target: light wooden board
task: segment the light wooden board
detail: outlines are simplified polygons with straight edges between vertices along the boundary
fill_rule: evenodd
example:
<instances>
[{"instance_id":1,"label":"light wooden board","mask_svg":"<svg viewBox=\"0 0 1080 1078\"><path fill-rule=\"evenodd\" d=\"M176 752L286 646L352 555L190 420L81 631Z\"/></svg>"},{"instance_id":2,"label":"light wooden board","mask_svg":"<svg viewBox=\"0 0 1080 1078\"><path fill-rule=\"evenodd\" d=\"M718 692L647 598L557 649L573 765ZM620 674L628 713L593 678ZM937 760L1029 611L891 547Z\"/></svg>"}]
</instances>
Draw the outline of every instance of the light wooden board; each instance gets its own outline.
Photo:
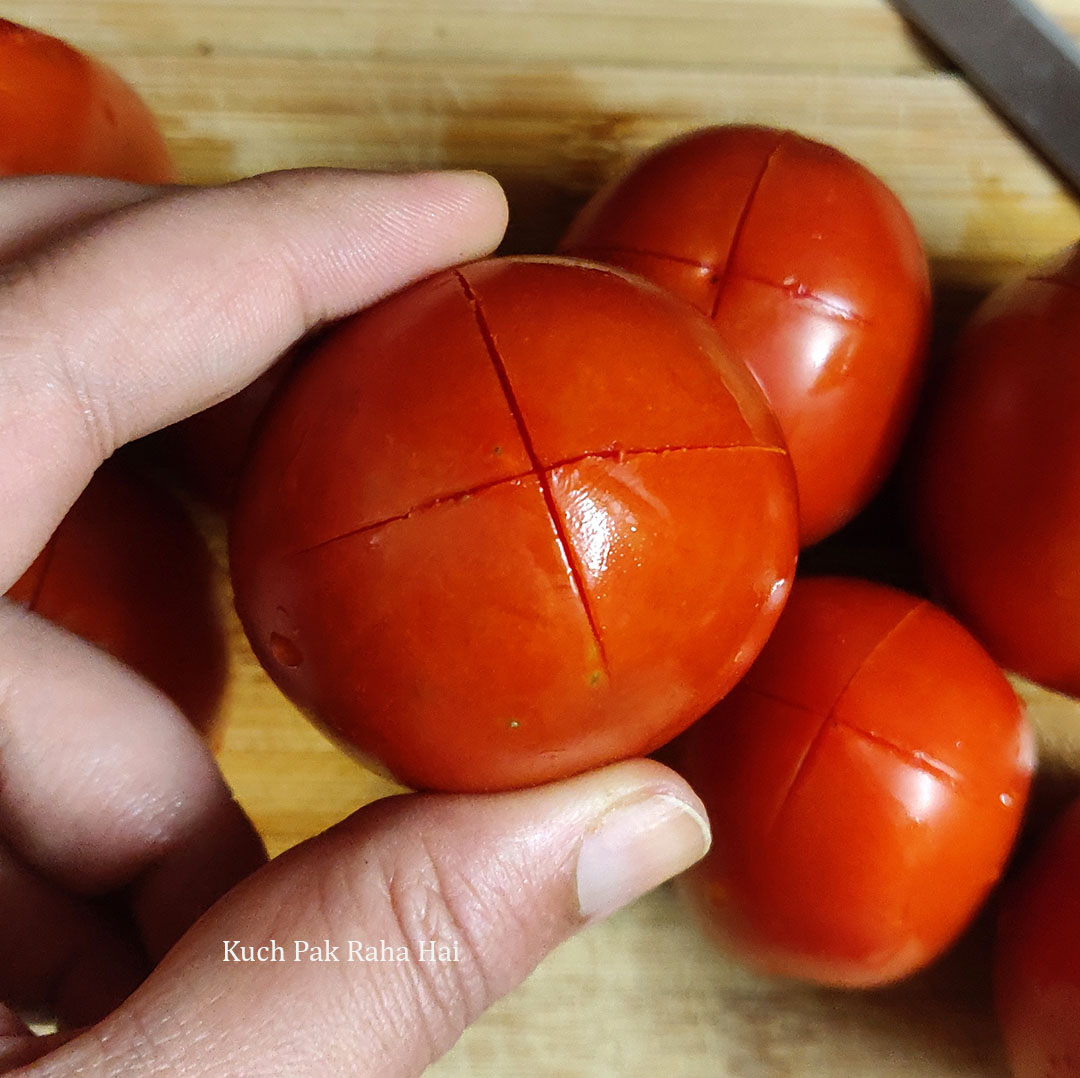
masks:
<instances>
[{"instance_id":1,"label":"light wooden board","mask_svg":"<svg viewBox=\"0 0 1080 1078\"><path fill-rule=\"evenodd\" d=\"M512 249L547 250L582 198L637 151L666 136L706 122L753 121L788 126L833 143L875 168L900 194L926 240L941 295L978 293L1080 235L1078 205L931 49L911 34L882 0L86 0L8 0L4 15L67 37L111 62L138 87L160 116L186 181L216 182L271 168L324 164L382 168L479 167L503 179L513 200ZM525 985L485 1015L432 1075L511 1078L700 1078L1001 1076L1003 1063L987 1000L985 925L940 966L896 989L855 995L763 982L724 961L701 942L670 890L663 890L560 949ZM222 766L275 853L320 830L390 787L345 758L302 720L259 672L233 619L234 656ZM1052 770L1071 781L1080 770L1080 712L1074 703L1025 686ZM1044 6L1080 39L1080 0L1047 0Z\"/></svg>"}]
</instances>

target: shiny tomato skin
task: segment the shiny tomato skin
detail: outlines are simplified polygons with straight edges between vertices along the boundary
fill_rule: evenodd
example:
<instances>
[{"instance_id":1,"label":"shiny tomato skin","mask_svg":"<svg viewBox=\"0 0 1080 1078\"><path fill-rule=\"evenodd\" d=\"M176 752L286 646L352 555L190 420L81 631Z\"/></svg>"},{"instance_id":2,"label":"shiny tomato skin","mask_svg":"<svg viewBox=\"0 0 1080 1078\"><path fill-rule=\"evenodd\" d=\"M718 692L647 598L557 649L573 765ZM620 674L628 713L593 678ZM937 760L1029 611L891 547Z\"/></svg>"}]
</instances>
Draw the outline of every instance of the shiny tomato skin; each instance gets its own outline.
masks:
<instances>
[{"instance_id":1,"label":"shiny tomato skin","mask_svg":"<svg viewBox=\"0 0 1080 1078\"><path fill-rule=\"evenodd\" d=\"M1025 279L1002 286L983 302L961 335L929 421L924 453L915 476L917 537L927 575L946 603L1003 665L1045 685L1080 696L1080 445L1080 244Z\"/></svg>"},{"instance_id":2,"label":"shiny tomato skin","mask_svg":"<svg viewBox=\"0 0 1080 1078\"><path fill-rule=\"evenodd\" d=\"M226 682L227 653L223 622L217 606L214 565L204 540L182 507L163 491L111 464L100 468L36 560L8 592L7 597L98 646L137 671L173 699L197 729L213 742Z\"/></svg>"},{"instance_id":3,"label":"shiny tomato skin","mask_svg":"<svg viewBox=\"0 0 1080 1078\"><path fill-rule=\"evenodd\" d=\"M108 67L56 38L0 18L0 176L52 173L97 176L151 184L172 182L175 176L169 152L153 115L132 88Z\"/></svg>"},{"instance_id":4,"label":"shiny tomato skin","mask_svg":"<svg viewBox=\"0 0 1080 1078\"><path fill-rule=\"evenodd\" d=\"M341 742L382 764L408 786L464 791L502 789L539 783L652 749L673 737L733 685L765 641L786 596L797 551L793 477L772 416L751 377L726 355L708 322L673 296L617 270L552 258L493 259L437 275L346 322L310 355L271 407L244 478L232 524L231 555L237 606L256 653L284 691Z\"/></svg>"},{"instance_id":5,"label":"shiny tomato skin","mask_svg":"<svg viewBox=\"0 0 1080 1078\"><path fill-rule=\"evenodd\" d=\"M869 170L835 149L784 130L734 125L697 130L653 149L587 203L560 243L560 251L621 266L667 287L710 316L733 353L747 363L763 387L783 430L798 480L802 545L811 545L846 523L869 499L892 466L909 423L922 377L929 313L928 269L915 228L894 194Z\"/></svg>"},{"instance_id":6,"label":"shiny tomato skin","mask_svg":"<svg viewBox=\"0 0 1080 1078\"><path fill-rule=\"evenodd\" d=\"M822 577L798 579L773 635L743 682L681 738L679 766L706 804L713 827L713 850L686 878L684 889L709 933L732 953L765 972L837 986L864 987L888 983L909 974L938 955L964 928L1001 872L1018 829L1030 781L1033 747L1020 702L993 661L959 624L929 603L890 588L855 580Z\"/></svg>"},{"instance_id":7,"label":"shiny tomato skin","mask_svg":"<svg viewBox=\"0 0 1080 1078\"><path fill-rule=\"evenodd\" d=\"M1080 1073L1080 801L1065 813L1009 888L998 921L994 976L996 1007L1014 1078L1073 1078Z\"/></svg>"}]
</instances>

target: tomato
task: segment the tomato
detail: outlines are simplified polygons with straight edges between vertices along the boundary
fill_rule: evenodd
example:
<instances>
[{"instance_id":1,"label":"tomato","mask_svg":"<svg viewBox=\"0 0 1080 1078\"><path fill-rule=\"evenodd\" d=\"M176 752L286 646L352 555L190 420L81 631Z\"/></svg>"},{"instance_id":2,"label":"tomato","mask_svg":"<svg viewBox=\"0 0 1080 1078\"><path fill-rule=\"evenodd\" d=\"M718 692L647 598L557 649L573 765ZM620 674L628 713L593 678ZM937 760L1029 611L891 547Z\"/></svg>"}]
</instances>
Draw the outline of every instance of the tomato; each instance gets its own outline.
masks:
<instances>
[{"instance_id":1,"label":"tomato","mask_svg":"<svg viewBox=\"0 0 1080 1078\"><path fill-rule=\"evenodd\" d=\"M170 183L175 175L168 151L152 114L131 87L106 66L60 40L0 18L0 176L51 173L88 175L150 183Z\"/></svg>"},{"instance_id":2,"label":"tomato","mask_svg":"<svg viewBox=\"0 0 1080 1078\"><path fill-rule=\"evenodd\" d=\"M226 680L227 654L223 623L216 604L214 566L203 539L179 504L164 492L112 465L103 466L65 517L38 558L6 596L97 645L129 665L170 696L200 731L213 738Z\"/></svg>"},{"instance_id":3,"label":"tomato","mask_svg":"<svg viewBox=\"0 0 1080 1078\"><path fill-rule=\"evenodd\" d=\"M241 487L230 540L237 607L257 655L283 690L343 742L380 761L408 786L464 791L501 789L542 782L653 749L679 732L734 684L768 636L786 596L796 557L796 516L791 466L763 397L742 366L728 359L708 322L673 296L613 269L550 258L492 259L440 274L355 317L319 345L270 409Z\"/></svg>"},{"instance_id":4,"label":"tomato","mask_svg":"<svg viewBox=\"0 0 1080 1078\"><path fill-rule=\"evenodd\" d=\"M1080 801L1066 812L1009 891L999 918L995 957L995 999L1014 1078L1073 1078L1080 1073Z\"/></svg>"},{"instance_id":5,"label":"tomato","mask_svg":"<svg viewBox=\"0 0 1080 1078\"><path fill-rule=\"evenodd\" d=\"M788 132L759 127L727 126L699 130L656 147L587 203L560 243L561 251L622 266L664 285L710 316L732 351L747 363L762 385L782 427L798 480L802 545L811 545L843 525L867 502L892 466L910 419L921 380L929 314L928 270L921 245L909 217L890 190L867 169L835 149Z\"/></svg>"},{"instance_id":6,"label":"tomato","mask_svg":"<svg viewBox=\"0 0 1080 1078\"><path fill-rule=\"evenodd\" d=\"M958 623L926 601L878 584L825 577L798 579L773 635L743 682L682 738L679 766L704 801L713 826L713 849L686 879L685 890L709 932L736 955L767 972L838 986L872 986L902 978L935 957L963 930L998 877L1014 842L1029 786L1034 750L1022 705L993 661Z\"/></svg>"},{"instance_id":7,"label":"tomato","mask_svg":"<svg viewBox=\"0 0 1080 1078\"><path fill-rule=\"evenodd\" d=\"M1004 665L1061 691L1080 696L1080 428L1080 244L1023 280L1005 285L985 300L963 332L935 403L916 483L917 541L928 577L947 603Z\"/></svg>"}]
</instances>

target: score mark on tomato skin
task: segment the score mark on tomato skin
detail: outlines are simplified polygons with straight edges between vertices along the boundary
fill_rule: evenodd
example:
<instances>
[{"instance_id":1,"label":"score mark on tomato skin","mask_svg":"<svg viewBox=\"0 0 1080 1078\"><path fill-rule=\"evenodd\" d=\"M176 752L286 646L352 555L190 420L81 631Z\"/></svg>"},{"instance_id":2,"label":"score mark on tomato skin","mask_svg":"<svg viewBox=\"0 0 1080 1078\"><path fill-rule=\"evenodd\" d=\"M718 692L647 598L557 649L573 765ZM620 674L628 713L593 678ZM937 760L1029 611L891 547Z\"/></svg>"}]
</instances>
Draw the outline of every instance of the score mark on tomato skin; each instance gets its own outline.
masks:
<instances>
[{"instance_id":1,"label":"score mark on tomato skin","mask_svg":"<svg viewBox=\"0 0 1080 1078\"><path fill-rule=\"evenodd\" d=\"M556 539L574 588L582 605L598 649L605 677L610 677L610 669L599 625L587 594L577 552L573 546L555 501L548 474L541 463L512 386L506 366L499 352L478 297L465 277L459 271L454 271L475 317L478 329L483 339L522 442L540 486L551 523L555 531Z\"/></svg>"}]
</instances>

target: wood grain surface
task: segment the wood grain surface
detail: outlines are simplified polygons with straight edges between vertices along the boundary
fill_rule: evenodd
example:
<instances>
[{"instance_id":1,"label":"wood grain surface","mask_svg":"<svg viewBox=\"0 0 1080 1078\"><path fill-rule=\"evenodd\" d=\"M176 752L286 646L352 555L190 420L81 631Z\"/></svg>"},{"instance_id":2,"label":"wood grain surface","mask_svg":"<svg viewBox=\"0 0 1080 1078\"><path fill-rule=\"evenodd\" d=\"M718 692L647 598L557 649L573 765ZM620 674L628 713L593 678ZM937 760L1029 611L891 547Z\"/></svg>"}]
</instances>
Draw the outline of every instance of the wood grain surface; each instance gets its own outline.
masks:
<instances>
[{"instance_id":1,"label":"wood grain surface","mask_svg":"<svg viewBox=\"0 0 1080 1078\"><path fill-rule=\"evenodd\" d=\"M245 0L8 0L2 14L64 37L104 58L135 84L158 114L187 182L218 182L267 169L324 164L391 169L460 166L488 169L505 183L513 205L508 249L544 251L587 194L637 151L669 135L707 122L754 121L791 127L839 146L876 170L908 205L931 255L945 341L954 317L995 283L1080 236L1078 204L924 41L910 31L883 0ZM664 889L561 948L524 985L486 1015L430 1074L511 1078L732 1078L871 1076L997 1076L1005 1072L987 995L987 916L941 964L903 985L880 992L849 994L763 981L728 963L701 942L670 889ZM233 667L221 764L274 852L288 848L391 788L339 753L297 715L257 669L233 616ZM1076 785L1080 756L1080 710L1073 702L1022 684L1040 731L1046 766L1039 804L1050 804ZM1080 0L1047 0L1043 5L1080 39Z\"/></svg>"}]
</instances>

